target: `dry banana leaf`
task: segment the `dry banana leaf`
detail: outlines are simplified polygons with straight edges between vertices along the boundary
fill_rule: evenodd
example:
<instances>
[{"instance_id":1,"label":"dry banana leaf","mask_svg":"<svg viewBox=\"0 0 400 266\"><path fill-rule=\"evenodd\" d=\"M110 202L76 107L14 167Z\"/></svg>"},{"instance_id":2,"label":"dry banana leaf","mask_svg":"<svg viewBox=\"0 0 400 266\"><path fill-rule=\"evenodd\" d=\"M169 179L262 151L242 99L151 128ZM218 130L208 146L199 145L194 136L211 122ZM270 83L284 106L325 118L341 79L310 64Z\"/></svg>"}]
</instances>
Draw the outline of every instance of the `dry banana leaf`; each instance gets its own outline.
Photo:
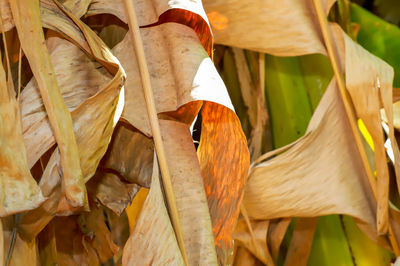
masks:
<instances>
[{"instance_id":1,"label":"dry banana leaf","mask_svg":"<svg viewBox=\"0 0 400 266\"><path fill-rule=\"evenodd\" d=\"M280 247L288 227L292 219L290 218L284 218L280 219L270 220L269 229L267 236L268 237L267 242L271 250L271 254L273 258L275 261L277 260Z\"/></svg>"},{"instance_id":2,"label":"dry banana leaf","mask_svg":"<svg viewBox=\"0 0 400 266\"><path fill-rule=\"evenodd\" d=\"M18 232L15 236L15 242L13 250L8 264L11 266L37 265L39 265L38 260L36 242L34 241L29 241L22 239ZM7 256L12 239L13 229L15 225L15 220L13 216L9 216L4 218L0 218L3 224L4 250L4 260L3 262L5 266L5 261Z\"/></svg>"},{"instance_id":3,"label":"dry banana leaf","mask_svg":"<svg viewBox=\"0 0 400 266\"><path fill-rule=\"evenodd\" d=\"M37 240L38 250L40 258L40 264L43 265L56 265L58 260L57 253L57 251L54 222L50 222L41 232L38 236Z\"/></svg>"},{"instance_id":4,"label":"dry banana leaf","mask_svg":"<svg viewBox=\"0 0 400 266\"><path fill-rule=\"evenodd\" d=\"M377 173L377 193L378 215L377 220L378 232L382 234L386 233L388 229L389 191L389 173L386 156L385 139L381 120L380 109L384 108L388 121L389 131L389 135L394 153L395 167L398 185L400 186L399 167L399 153L394 135L392 99L392 86L394 74L392 67L382 60L373 55L357 44L340 29L339 26L334 26L333 29L339 47L344 44L344 56L342 52L342 62L345 62L346 80L346 86L351 96L357 114L364 122L372 138L374 145L375 161L375 165Z\"/></svg>"},{"instance_id":5,"label":"dry banana leaf","mask_svg":"<svg viewBox=\"0 0 400 266\"><path fill-rule=\"evenodd\" d=\"M0 1L0 11L2 23L1 32L6 32L10 30L15 26L14 21L12 15L11 9L8 0L4 0Z\"/></svg>"},{"instance_id":6,"label":"dry banana leaf","mask_svg":"<svg viewBox=\"0 0 400 266\"><path fill-rule=\"evenodd\" d=\"M211 102L205 102L201 112L202 122L200 143L197 151L203 176L208 203L213 224L214 237L216 242L218 259L220 264L226 264L231 254L232 246L232 236L239 213L242 196L248 172L249 160L249 154L245 137L241 129L241 125L233 111L221 105Z\"/></svg>"},{"instance_id":7,"label":"dry banana leaf","mask_svg":"<svg viewBox=\"0 0 400 266\"><path fill-rule=\"evenodd\" d=\"M143 187L150 187L154 150L154 145L152 140L141 133L136 131L130 126L124 123L121 123L115 128L113 137L108 150L104 158L101 163L101 167L107 170L115 171L128 182L137 184Z\"/></svg>"},{"instance_id":8,"label":"dry banana leaf","mask_svg":"<svg viewBox=\"0 0 400 266\"><path fill-rule=\"evenodd\" d=\"M313 242L314 234L316 230L318 218L302 218L297 220L294 230L293 234L285 260L284 265L286 266L295 265L300 266L307 265Z\"/></svg>"},{"instance_id":9,"label":"dry banana leaf","mask_svg":"<svg viewBox=\"0 0 400 266\"><path fill-rule=\"evenodd\" d=\"M235 266L259 266L264 265L264 264L252 255L247 249L243 247L239 247L237 251L235 256L235 260L233 264Z\"/></svg>"},{"instance_id":10,"label":"dry banana leaf","mask_svg":"<svg viewBox=\"0 0 400 266\"><path fill-rule=\"evenodd\" d=\"M235 244L237 243L239 247L247 248L258 260L262 261L265 265L269 265L267 258L269 257L271 262L272 260L270 256L267 244L267 234L269 226L269 221L251 221L251 224L255 239L256 243L253 242L252 237L250 233L247 225L243 219L237 222L238 223L233 236L235 240Z\"/></svg>"},{"instance_id":11,"label":"dry banana leaf","mask_svg":"<svg viewBox=\"0 0 400 266\"><path fill-rule=\"evenodd\" d=\"M186 250L187 251L188 261L190 265L217 265L217 260L214 243L211 220L207 203L200 167L188 125L172 121L160 120L160 126L165 146L165 150L171 176L172 185L174 192Z\"/></svg>"},{"instance_id":12,"label":"dry banana leaf","mask_svg":"<svg viewBox=\"0 0 400 266\"><path fill-rule=\"evenodd\" d=\"M154 92L156 106L159 113L175 111L180 107L201 100L206 101L201 112L202 118L202 135L198 151L199 159L207 195L217 248L217 253L223 264L227 258L232 245L231 238L239 211L240 201L249 161L246 142L236 115L232 112L233 108L224 85L215 68L194 31L190 28L179 24L171 23L165 23L153 27L141 29L142 37ZM122 116L132 125L146 135L150 135L150 131L138 69L132 52L129 33L122 42L112 49L129 76L126 82L126 105ZM136 7L138 14L146 14L148 9L152 9L151 2L147 1ZM193 117L187 120L192 120L197 113L193 112ZM224 169L226 165L230 165L229 169ZM228 135L230 141L226 143Z\"/></svg>"},{"instance_id":13,"label":"dry banana leaf","mask_svg":"<svg viewBox=\"0 0 400 266\"><path fill-rule=\"evenodd\" d=\"M203 4L211 24L215 43L247 49L280 56L294 56L315 53L320 53L325 54L325 48L323 44L315 12L314 12L312 0L285 0L277 2L273 0L255 0L250 3L238 0L204 0ZM336 0L325 0L324 3L326 14Z\"/></svg>"},{"instance_id":14,"label":"dry banana leaf","mask_svg":"<svg viewBox=\"0 0 400 266\"><path fill-rule=\"evenodd\" d=\"M15 98L15 94L13 90L8 88L4 69L2 64L0 67L0 155L0 218L15 213L36 208L45 200L36 182L31 175L27 162L26 150L23 141L19 107Z\"/></svg>"},{"instance_id":15,"label":"dry banana leaf","mask_svg":"<svg viewBox=\"0 0 400 266\"><path fill-rule=\"evenodd\" d=\"M100 261L95 250L90 243L89 244L87 238L84 234L76 221L75 217L71 216L67 217L56 217L53 221L55 228L55 234L57 246L58 265L62 266L66 266L93 265L93 266L100 265Z\"/></svg>"},{"instance_id":16,"label":"dry banana leaf","mask_svg":"<svg viewBox=\"0 0 400 266\"><path fill-rule=\"evenodd\" d=\"M130 236L124 248L122 260L122 265L133 265L139 261L144 265L149 264L172 265L184 265L184 264L166 208L161 189L159 177L159 172L157 160L154 160L151 186L150 191L145 201L133 231Z\"/></svg>"},{"instance_id":17,"label":"dry banana leaf","mask_svg":"<svg viewBox=\"0 0 400 266\"><path fill-rule=\"evenodd\" d=\"M82 232L85 234L87 243L91 245L96 252L99 259L101 263L105 263L116 254L119 249L117 245L114 244L111 238L111 234L108 228L106 223L104 214L102 209L95 206L93 206L90 212L79 215L78 222Z\"/></svg>"},{"instance_id":18,"label":"dry banana leaf","mask_svg":"<svg viewBox=\"0 0 400 266\"><path fill-rule=\"evenodd\" d=\"M112 173L98 171L95 176L91 179L87 185L88 187L88 191L92 194L105 206L114 211L117 215L121 215L121 214L132 200L140 188L141 187L135 184L130 184L122 182L118 176Z\"/></svg>"},{"instance_id":19,"label":"dry banana leaf","mask_svg":"<svg viewBox=\"0 0 400 266\"><path fill-rule=\"evenodd\" d=\"M190 102L205 100L217 102L233 109L224 85L207 53L202 46L193 30L183 25L172 23L167 23L154 27L141 29L144 46L154 92L156 106L159 113L164 112L176 111L180 107ZM122 116L131 124L149 137L150 132L145 103L140 80L139 70L136 64L136 59L132 52L130 36L128 33L122 42L113 48L113 52L120 61L128 75L126 83L126 105Z\"/></svg>"},{"instance_id":20,"label":"dry banana leaf","mask_svg":"<svg viewBox=\"0 0 400 266\"><path fill-rule=\"evenodd\" d=\"M58 83L65 102L69 110L72 112L86 100L100 91L104 85L111 81L111 75L107 71L85 55L79 48L67 41L59 38L48 38L47 43L48 47ZM32 167L41 156L51 147L56 143L42 102L36 80L32 79L21 93L21 106L22 120L25 144L28 151L28 158L29 166Z\"/></svg>"},{"instance_id":21,"label":"dry banana leaf","mask_svg":"<svg viewBox=\"0 0 400 266\"><path fill-rule=\"evenodd\" d=\"M201 1L197 0L191 1L185 1L179 0L175 1L157 0L153 0L151 1L134 1L134 5L137 10L145 10L145 12L137 12L138 18L138 22L140 26L152 26L170 22L174 22L191 27L196 33L200 41L209 55L211 56L212 52L212 35L207 16L203 8ZM97 0L92 2L86 15L92 15L108 13L114 15L127 24L125 7L124 6L123 1L101 0Z\"/></svg>"},{"instance_id":22,"label":"dry banana leaf","mask_svg":"<svg viewBox=\"0 0 400 266\"><path fill-rule=\"evenodd\" d=\"M250 216L257 219L269 219L283 217L313 217L330 214L346 214L357 218L369 237L387 246L385 239L377 236L375 216L376 212L376 204L354 142L348 122L344 120L344 108L334 82L332 82L326 92L313 116L305 136L281 154L271 160L257 164L250 173L243 201Z\"/></svg>"},{"instance_id":23,"label":"dry banana leaf","mask_svg":"<svg viewBox=\"0 0 400 266\"><path fill-rule=\"evenodd\" d=\"M11 0L10 3L14 21L15 22L22 48L28 60L34 75L36 79L51 126L54 135L60 151L60 160L63 179L63 191L69 203L75 207L87 205L87 194L80 167L78 149L74 134L71 116L62 97L50 58L48 50L45 43L40 14L39 1L31 0L27 1L17 0ZM24 23L28 20L31 23Z\"/></svg>"},{"instance_id":24,"label":"dry banana leaf","mask_svg":"<svg viewBox=\"0 0 400 266\"><path fill-rule=\"evenodd\" d=\"M76 132L75 132L80 152L81 165L83 170L84 178L84 182L88 181L94 173L101 158L104 154L108 146L115 125L118 120L123 102L121 86L124 79L124 73L120 69L111 81L103 87L94 95L87 99L72 112ZM56 161L58 160L55 153L47 166L40 185L49 187L45 190L50 194L45 194L52 197L47 202L38 209L29 214L26 214L21 223L20 228L26 235L31 237L37 234L52 217L55 213L54 206L60 197L56 195L59 180ZM68 211L68 206L64 204L62 207L64 211ZM109 63L113 65L118 63ZM101 45L100 41L97 45ZM81 56L85 56L82 52ZM97 44L90 44L92 46Z\"/></svg>"}]
</instances>

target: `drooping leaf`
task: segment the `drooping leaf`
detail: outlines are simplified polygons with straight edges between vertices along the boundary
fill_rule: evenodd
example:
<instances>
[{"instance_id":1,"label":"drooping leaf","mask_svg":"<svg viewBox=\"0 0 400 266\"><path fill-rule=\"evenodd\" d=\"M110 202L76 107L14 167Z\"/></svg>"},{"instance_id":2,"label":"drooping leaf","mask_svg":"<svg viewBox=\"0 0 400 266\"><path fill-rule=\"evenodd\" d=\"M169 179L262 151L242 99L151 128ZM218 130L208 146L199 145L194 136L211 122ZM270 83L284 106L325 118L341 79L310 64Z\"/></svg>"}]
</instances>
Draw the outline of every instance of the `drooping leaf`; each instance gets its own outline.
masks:
<instances>
[{"instance_id":1,"label":"drooping leaf","mask_svg":"<svg viewBox=\"0 0 400 266\"><path fill-rule=\"evenodd\" d=\"M313 217L322 215L338 213L351 215L364 222L363 226L369 236L384 245L387 244L384 239L377 237L375 217L376 209L373 196L359 158L357 149L354 144L348 123L343 120L344 110L334 83L331 84L313 116L305 136L280 155L268 161L259 164L251 171L244 196L244 203L250 215L257 219L268 219L282 217ZM328 173L325 169L331 169Z\"/></svg>"},{"instance_id":2,"label":"drooping leaf","mask_svg":"<svg viewBox=\"0 0 400 266\"><path fill-rule=\"evenodd\" d=\"M19 106L16 100L14 91L7 86L6 78L3 66L1 64L0 69L0 161L0 218L15 213L36 208L45 200L36 182L29 171L26 149L23 142Z\"/></svg>"},{"instance_id":3,"label":"drooping leaf","mask_svg":"<svg viewBox=\"0 0 400 266\"><path fill-rule=\"evenodd\" d=\"M45 42L40 15L39 1L25 1L11 0L10 4L13 16L19 36L22 48L30 64L33 73L36 79L51 126L60 151L60 157L61 169L63 177L63 192L71 205L75 207L87 205L87 195L80 167L78 150L74 134L71 116L63 99L59 87ZM24 23L27 19L31 23Z\"/></svg>"},{"instance_id":4,"label":"drooping leaf","mask_svg":"<svg viewBox=\"0 0 400 266\"><path fill-rule=\"evenodd\" d=\"M312 7L312 1L305 0L299 1L294 1L290 0L280 1L278 6L274 0L253 1L251 4L238 0L205 0L203 4L209 18L214 37L216 43L267 53L279 56L292 56L316 53L325 53L325 49L322 42L322 36L319 31L318 25L315 13ZM324 0L325 11L329 11L330 8L335 1L333 0Z\"/></svg>"},{"instance_id":5,"label":"drooping leaf","mask_svg":"<svg viewBox=\"0 0 400 266\"><path fill-rule=\"evenodd\" d=\"M156 160L154 160L151 187L135 226L124 248L122 260L122 265L131 265L139 261L143 264L185 265L183 261L175 236L167 211L160 186L158 165Z\"/></svg>"}]
</instances>

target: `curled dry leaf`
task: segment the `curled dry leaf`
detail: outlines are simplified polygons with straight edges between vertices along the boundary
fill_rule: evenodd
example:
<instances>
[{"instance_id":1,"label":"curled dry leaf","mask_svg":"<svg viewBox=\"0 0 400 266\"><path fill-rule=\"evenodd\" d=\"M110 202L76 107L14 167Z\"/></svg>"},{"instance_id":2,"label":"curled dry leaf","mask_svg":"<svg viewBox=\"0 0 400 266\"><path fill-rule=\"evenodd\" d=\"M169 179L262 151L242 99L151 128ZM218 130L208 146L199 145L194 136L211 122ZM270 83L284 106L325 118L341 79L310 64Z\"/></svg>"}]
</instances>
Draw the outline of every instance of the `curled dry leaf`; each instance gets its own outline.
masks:
<instances>
[{"instance_id":1,"label":"curled dry leaf","mask_svg":"<svg viewBox=\"0 0 400 266\"><path fill-rule=\"evenodd\" d=\"M29 62L32 71L36 79L51 126L54 135L60 151L60 160L63 179L63 191L69 203L75 207L87 205L87 194L79 162L79 154L74 134L71 116L64 101L59 87L45 42L40 15L39 1L29 0L30 1L10 0L10 4L14 20L22 48ZM24 23L27 19L31 23Z\"/></svg>"},{"instance_id":2,"label":"curled dry leaf","mask_svg":"<svg viewBox=\"0 0 400 266\"><path fill-rule=\"evenodd\" d=\"M155 26L169 22L174 22L191 27L196 33L202 44L209 55L212 56L212 35L207 16L202 6L202 2L198 0L190 1L185 1L179 0L175 1L155 0L150 1L134 1L135 10L145 10L145 12L138 12L138 24L143 27ZM93 15L107 13L114 15L126 23L127 23L125 8L122 1L102 0L97 0L92 2L86 15Z\"/></svg>"},{"instance_id":3,"label":"curled dry leaf","mask_svg":"<svg viewBox=\"0 0 400 266\"><path fill-rule=\"evenodd\" d=\"M132 200L140 188L141 187L135 184L131 184L123 183L118 176L112 173L102 172L98 171L95 176L91 179L87 185L89 192L93 193L98 200L105 206L109 208L114 211L117 215L121 215L121 214Z\"/></svg>"},{"instance_id":4,"label":"curled dry leaf","mask_svg":"<svg viewBox=\"0 0 400 266\"><path fill-rule=\"evenodd\" d=\"M239 211L240 202L249 162L249 156L245 138L236 115L232 112L233 108L224 85L208 55L198 37L193 29L183 25L172 23L163 23L155 26L141 29L142 37L158 113L175 111L182 106L203 100L206 101L201 112L202 118L202 134L198 154L208 201L220 263L224 264L230 253L227 249L232 247L231 238ZM139 130L149 136L150 132L138 67L136 63L135 56L132 52L130 36L128 33L122 42L113 48L113 52L121 61L122 65L128 74L126 85L126 104L122 117ZM143 1L135 5L140 21L145 20L139 16L150 16L153 9L150 1ZM197 112L193 112L193 117L187 120L192 121ZM229 135L229 143L225 141ZM225 169L227 164L230 169ZM154 18L159 14L155 13Z\"/></svg>"},{"instance_id":5,"label":"curled dry leaf","mask_svg":"<svg viewBox=\"0 0 400 266\"><path fill-rule=\"evenodd\" d=\"M87 243L91 245L96 252L99 259L101 263L104 263L114 256L119 249L112 241L110 232L107 226L104 215L103 210L100 208L93 206L90 212L82 214L78 219L78 223L83 233L85 234Z\"/></svg>"},{"instance_id":6,"label":"curled dry leaf","mask_svg":"<svg viewBox=\"0 0 400 266\"><path fill-rule=\"evenodd\" d=\"M83 53L80 49L69 42L58 38L48 38L47 43L58 83L65 102L69 110L73 112L87 99L91 97L100 91L104 85L110 81L111 77L104 68L101 68L98 63L94 62ZM55 144L55 139L52 132L40 95L36 80L32 79L21 93L21 108L24 139L28 152L28 158L29 166L32 167L41 156L51 147Z\"/></svg>"},{"instance_id":7,"label":"curled dry leaf","mask_svg":"<svg viewBox=\"0 0 400 266\"><path fill-rule=\"evenodd\" d=\"M245 137L241 129L241 125L233 111L221 105L211 102L205 102L201 112L202 120L202 129L201 133L200 144L197 151L203 176L208 203L213 224L214 237L216 242L218 259L220 264L226 264L231 253L232 249L232 236L240 208L244 185L247 177L249 162L249 154Z\"/></svg>"},{"instance_id":8,"label":"curled dry leaf","mask_svg":"<svg viewBox=\"0 0 400 266\"><path fill-rule=\"evenodd\" d=\"M250 173L244 196L244 204L250 216L257 219L269 219L281 217L313 217L330 214L346 214L357 218L364 231L373 239L388 247L388 243L382 237L378 237L376 229L376 204L354 142L348 122L343 120L344 115L344 108L334 82L332 82L328 88L309 125L306 135L280 155L268 161L257 164Z\"/></svg>"},{"instance_id":9,"label":"curled dry leaf","mask_svg":"<svg viewBox=\"0 0 400 266\"><path fill-rule=\"evenodd\" d=\"M20 116L19 107L15 98L15 94L13 90L8 88L4 69L1 64L0 69L0 161L0 218L11 214L36 208L45 200L36 182L31 175L27 162L26 150L23 141Z\"/></svg>"},{"instance_id":10,"label":"curled dry leaf","mask_svg":"<svg viewBox=\"0 0 400 266\"><path fill-rule=\"evenodd\" d=\"M255 0L250 4L246 2L238 0L204 0L203 4L210 21L213 32L215 44L216 43L272 54L279 56L294 56L315 53L319 53L326 54L319 29L316 15L312 6L312 0L288 0L280 1L278 5L275 0ZM324 3L326 14L336 0L325 0Z\"/></svg>"},{"instance_id":11,"label":"curled dry leaf","mask_svg":"<svg viewBox=\"0 0 400 266\"><path fill-rule=\"evenodd\" d=\"M115 58L94 32L71 14L64 10L74 23L67 20L60 21L66 23L75 24L83 32L93 57L109 71L114 77L111 81L106 84L95 94L79 105L72 113L75 126L75 132L80 152L80 161L84 176L85 184L94 174L98 164L105 152L111 139L112 133L121 113L123 104L123 91L122 86L126 75ZM73 212L63 197L57 204L59 198L56 194L59 189L57 189L60 178L57 169L57 149L49 162L41 181L42 186L48 186L47 190L51 199L39 208L32 212L25 215L20 225L20 230L28 237L34 237L45 226L55 213L54 206L58 206L59 210L65 213ZM68 36L71 38L77 36L74 43L81 43L78 33L71 31ZM60 23L59 32L66 28ZM79 47L84 47L85 43Z\"/></svg>"},{"instance_id":12,"label":"curled dry leaf","mask_svg":"<svg viewBox=\"0 0 400 266\"><path fill-rule=\"evenodd\" d=\"M62 266L77 265L75 266L84 265L88 265L101 266L100 261L97 255L96 251L86 238L87 238L84 234L76 221L75 217L69 216L67 217L56 217L53 221L55 228L55 233L57 248L58 265ZM70 241L66 241L67 238Z\"/></svg>"},{"instance_id":13,"label":"curled dry leaf","mask_svg":"<svg viewBox=\"0 0 400 266\"><path fill-rule=\"evenodd\" d=\"M251 221L251 226L255 236L256 246L255 246L250 233L247 225L243 219L238 222L233 237L238 245L239 246L247 249L256 257L266 265L269 265L267 261L267 256L270 256L267 244L267 234L269 227L269 221Z\"/></svg>"},{"instance_id":14,"label":"curled dry leaf","mask_svg":"<svg viewBox=\"0 0 400 266\"><path fill-rule=\"evenodd\" d=\"M379 233L386 233L388 228L389 190L389 173L384 142L384 134L380 117L380 109L383 107L388 118L389 134L395 158L395 167L398 186L400 186L399 167L400 159L398 149L394 135L392 99L392 86L394 74L392 67L382 60L373 55L357 44L340 29L337 25L334 30L337 41L344 42L345 57L341 61L345 62L346 78L346 86L350 94L358 115L363 121L372 137L374 143L375 163L377 174L377 197L378 211L377 224Z\"/></svg>"},{"instance_id":15,"label":"curled dry leaf","mask_svg":"<svg viewBox=\"0 0 400 266\"><path fill-rule=\"evenodd\" d=\"M119 175L129 182L137 184L143 187L150 188L154 150L154 145L152 140L124 123L121 123L115 128L113 138L109 146L107 153L101 163L101 167L108 170L117 171Z\"/></svg>"},{"instance_id":16,"label":"curled dry leaf","mask_svg":"<svg viewBox=\"0 0 400 266\"><path fill-rule=\"evenodd\" d=\"M139 261L144 265L148 264L177 265L185 265L180 252L164 201L159 178L159 172L157 160L154 160L151 187L135 226L124 248L122 259L122 265L132 265Z\"/></svg>"}]
</instances>

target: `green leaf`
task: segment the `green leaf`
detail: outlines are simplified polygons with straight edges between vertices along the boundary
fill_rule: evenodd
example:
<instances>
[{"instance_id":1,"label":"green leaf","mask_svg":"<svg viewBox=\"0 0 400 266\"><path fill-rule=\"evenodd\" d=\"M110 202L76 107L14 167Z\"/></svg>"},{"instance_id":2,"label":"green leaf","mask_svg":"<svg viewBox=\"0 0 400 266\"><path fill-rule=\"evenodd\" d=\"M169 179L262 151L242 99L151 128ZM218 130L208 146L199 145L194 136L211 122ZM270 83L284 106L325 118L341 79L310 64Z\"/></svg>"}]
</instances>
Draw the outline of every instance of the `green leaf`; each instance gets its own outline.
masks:
<instances>
[{"instance_id":1,"label":"green leaf","mask_svg":"<svg viewBox=\"0 0 400 266\"><path fill-rule=\"evenodd\" d=\"M366 49L373 54L379 57L388 63L394 68L395 74L393 87L400 87L400 28L387 22L355 4L351 4L351 18L352 22L359 24L360 28L357 38L358 42Z\"/></svg>"}]
</instances>

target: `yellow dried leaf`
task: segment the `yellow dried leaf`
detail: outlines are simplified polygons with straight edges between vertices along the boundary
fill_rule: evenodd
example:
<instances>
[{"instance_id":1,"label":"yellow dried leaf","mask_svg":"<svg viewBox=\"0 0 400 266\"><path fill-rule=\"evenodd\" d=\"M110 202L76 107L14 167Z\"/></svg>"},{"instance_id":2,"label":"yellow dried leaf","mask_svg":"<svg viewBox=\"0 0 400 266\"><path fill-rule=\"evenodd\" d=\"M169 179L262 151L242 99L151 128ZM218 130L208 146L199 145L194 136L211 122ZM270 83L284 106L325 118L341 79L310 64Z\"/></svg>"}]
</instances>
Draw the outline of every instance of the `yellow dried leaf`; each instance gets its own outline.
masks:
<instances>
[{"instance_id":1,"label":"yellow dried leaf","mask_svg":"<svg viewBox=\"0 0 400 266\"><path fill-rule=\"evenodd\" d=\"M27 1L15 0L9 0L14 20L22 47L31 67L33 73L36 79L51 126L60 151L60 155L61 169L63 177L63 192L71 205L76 206L87 206L87 196L85 187L79 162L79 154L74 134L71 116L62 97L46 45L42 28L39 5L39 1L31 0ZM31 23L24 23L27 19Z\"/></svg>"},{"instance_id":2,"label":"yellow dried leaf","mask_svg":"<svg viewBox=\"0 0 400 266\"><path fill-rule=\"evenodd\" d=\"M11 214L36 208L45 200L36 182L31 175L27 162L26 150L23 142L19 107L13 89L8 89L3 64L0 67L0 155L0 218Z\"/></svg>"}]
</instances>

